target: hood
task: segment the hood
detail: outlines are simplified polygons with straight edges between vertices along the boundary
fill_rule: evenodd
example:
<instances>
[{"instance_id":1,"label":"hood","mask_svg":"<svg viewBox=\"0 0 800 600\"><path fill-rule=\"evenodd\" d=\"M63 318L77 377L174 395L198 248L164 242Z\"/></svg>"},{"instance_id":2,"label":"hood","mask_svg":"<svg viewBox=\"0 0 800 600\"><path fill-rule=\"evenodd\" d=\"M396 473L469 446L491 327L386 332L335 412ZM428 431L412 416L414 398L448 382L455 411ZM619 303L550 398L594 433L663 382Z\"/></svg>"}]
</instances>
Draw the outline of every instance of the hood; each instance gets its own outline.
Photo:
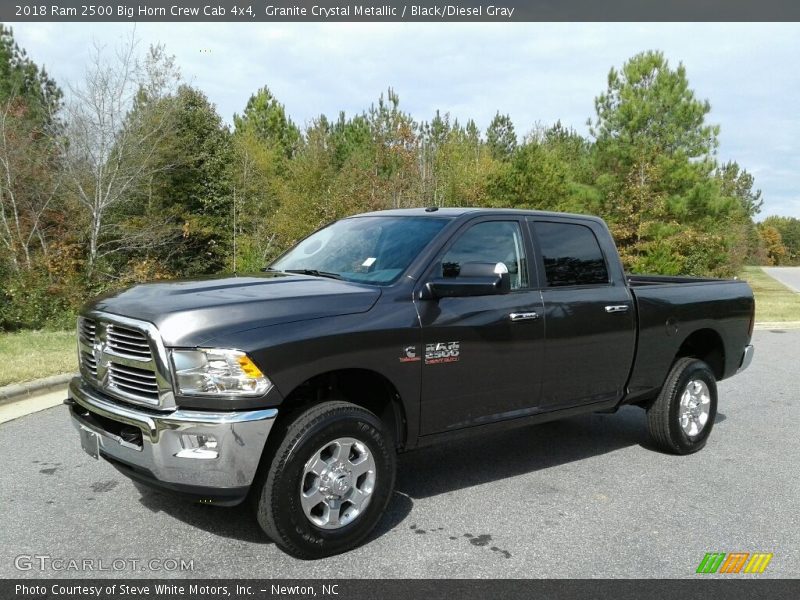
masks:
<instances>
[{"instance_id":1,"label":"hood","mask_svg":"<svg viewBox=\"0 0 800 600\"><path fill-rule=\"evenodd\" d=\"M101 297L86 308L147 321L157 326L166 346L197 346L223 334L296 321L364 312L370 309L381 295L381 288L319 277L268 272L254 275L142 284Z\"/></svg>"}]
</instances>

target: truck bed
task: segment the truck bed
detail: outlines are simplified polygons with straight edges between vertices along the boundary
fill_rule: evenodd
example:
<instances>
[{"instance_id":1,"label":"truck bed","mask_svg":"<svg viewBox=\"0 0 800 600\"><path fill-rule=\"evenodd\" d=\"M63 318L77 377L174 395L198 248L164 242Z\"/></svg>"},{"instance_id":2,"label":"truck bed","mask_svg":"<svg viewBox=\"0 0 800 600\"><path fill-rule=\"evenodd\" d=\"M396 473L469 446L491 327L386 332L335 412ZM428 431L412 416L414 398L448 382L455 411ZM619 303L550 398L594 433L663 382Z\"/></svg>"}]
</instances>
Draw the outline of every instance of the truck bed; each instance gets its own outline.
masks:
<instances>
[{"instance_id":1,"label":"truck bed","mask_svg":"<svg viewBox=\"0 0 800 600\"><path fill-rule=\"evenodd\" d=\"M679 351L682 342L690 335L698 332L703 335L718 337L729 351L718 357L713 366L718 379L729 377L737 371L741 361L741 350L748 342L752 328L753 300L751 288L743 280L643 275L625 275L636 305L638 324L637 352L630 379L628 402L651 395L660 388L673 358Z\"/></svg>"},{"instance_id":2,"label":"truck bed","mask_svg":"<svg viewBox=\"0 0 800 600\"><path fill-rule=\"evenodd\" d=\"M738 281L735 279L725 279L677 276L647 275L631 274L626 274L626 278L631 288L653 286L695 284L713 284Z\"/></svg>"}]
</instances>

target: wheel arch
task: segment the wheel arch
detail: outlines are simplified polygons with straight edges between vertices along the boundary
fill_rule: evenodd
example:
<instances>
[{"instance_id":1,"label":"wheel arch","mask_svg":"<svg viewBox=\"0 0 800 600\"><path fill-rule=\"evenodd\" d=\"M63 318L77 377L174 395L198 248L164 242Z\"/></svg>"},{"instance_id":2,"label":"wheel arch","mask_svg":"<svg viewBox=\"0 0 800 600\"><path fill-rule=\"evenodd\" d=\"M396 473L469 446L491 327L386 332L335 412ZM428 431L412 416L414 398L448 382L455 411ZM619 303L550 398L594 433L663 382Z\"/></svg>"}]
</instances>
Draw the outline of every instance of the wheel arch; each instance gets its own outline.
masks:
<instances>
[{"instance_id":1,"label":"wheel arch","mask_svg":"<svg viewBox=\"0 0 800 600\"><path fill-rule=\"evenodd\" d=\"M397 449L401 449L406 445L408 433L407 417L400 393L392 381L384 375L374 370L362 368L341 368L320 373L306 379L289 392L278 407L279 413L278 422L291 421L297 413L315 404L328 400L345 400L366 409L378 416L392 435Z\"/></svg>"},{"instance_id":2,"label":"wheel arch","mask_svg":"<svg viewBox=\"0 0 800 600\"><path fill-rule=\"evenodd\" d=\"M681 358L690 357L702 360L708 364L717 380L721 380L724 376L726 354L723 339L717 331L711 328L703 328L694 331L683 341L674 358L673 364Z\"/></svg>"}]
</instances>

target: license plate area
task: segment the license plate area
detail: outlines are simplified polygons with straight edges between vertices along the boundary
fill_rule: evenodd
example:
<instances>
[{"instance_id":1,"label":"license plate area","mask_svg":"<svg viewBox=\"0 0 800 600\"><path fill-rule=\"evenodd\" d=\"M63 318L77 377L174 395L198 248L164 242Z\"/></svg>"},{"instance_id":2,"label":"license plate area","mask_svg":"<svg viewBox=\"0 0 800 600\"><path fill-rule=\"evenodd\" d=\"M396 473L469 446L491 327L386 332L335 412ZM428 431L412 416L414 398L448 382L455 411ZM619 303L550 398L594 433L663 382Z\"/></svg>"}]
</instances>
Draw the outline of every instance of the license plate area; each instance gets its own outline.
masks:
<instances>
[{"instance_id":1,"label":"license plate area","mask_svg":"<svg viewBox=\"0 0 800 600\"><path fill-rule=\"evenodd\" d=\"M87 454L95 459L99 459L99 435L85 427L80 427L80 431L81 447Z\"/></svg>"}]
</instances>

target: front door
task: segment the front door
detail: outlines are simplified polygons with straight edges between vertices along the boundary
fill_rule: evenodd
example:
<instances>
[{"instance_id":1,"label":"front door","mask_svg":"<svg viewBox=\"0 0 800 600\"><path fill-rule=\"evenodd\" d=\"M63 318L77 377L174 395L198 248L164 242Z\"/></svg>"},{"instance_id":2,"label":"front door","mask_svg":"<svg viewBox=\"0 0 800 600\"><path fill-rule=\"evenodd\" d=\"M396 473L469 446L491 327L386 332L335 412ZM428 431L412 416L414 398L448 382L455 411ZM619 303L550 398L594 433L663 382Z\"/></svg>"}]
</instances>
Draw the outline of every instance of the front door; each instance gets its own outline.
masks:
<instances>
[{"instance_id":1,"label":"front door","mask_svg":"<svg viewBox=\"0 0 800 600\"><path fill-rule=\"evenodd\" d=\"M422 329L423 344L419 351L422 364L421 405L421 434L433 434L525 415L535 411L538 403L544 332L542 298L529 269L529 243L520 220L508 216L473 220L458 232L437 260L427 277L457 277L462 264L472 262L504 263L510 274L512 291L508 294L471 297L441 298L437 300L417 300Z\"/></svg>"}]
</instances>

